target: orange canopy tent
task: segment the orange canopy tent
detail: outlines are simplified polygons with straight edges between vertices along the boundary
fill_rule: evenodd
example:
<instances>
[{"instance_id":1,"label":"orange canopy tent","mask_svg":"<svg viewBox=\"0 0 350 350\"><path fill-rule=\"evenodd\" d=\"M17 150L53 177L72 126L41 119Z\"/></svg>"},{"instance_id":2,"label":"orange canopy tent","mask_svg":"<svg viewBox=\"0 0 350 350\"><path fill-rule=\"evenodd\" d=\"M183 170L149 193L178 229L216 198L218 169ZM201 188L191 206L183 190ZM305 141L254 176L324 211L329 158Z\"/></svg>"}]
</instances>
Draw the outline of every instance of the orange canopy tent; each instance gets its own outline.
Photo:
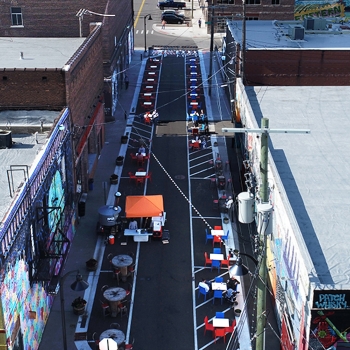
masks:
<instances>
[{"instance_id":1,"label":"orange canopy tent","mask_svg":"<svg viewBox=\"0 0 350 350\"><path fill-rule=\"evenodd\" d=\"M163 195L150 195L146 196L126 196L126 204L125 208L126 218L154 217L159 216L162 212L162 215L164 210L163 201Z\"/></svg>"}]
</instances>

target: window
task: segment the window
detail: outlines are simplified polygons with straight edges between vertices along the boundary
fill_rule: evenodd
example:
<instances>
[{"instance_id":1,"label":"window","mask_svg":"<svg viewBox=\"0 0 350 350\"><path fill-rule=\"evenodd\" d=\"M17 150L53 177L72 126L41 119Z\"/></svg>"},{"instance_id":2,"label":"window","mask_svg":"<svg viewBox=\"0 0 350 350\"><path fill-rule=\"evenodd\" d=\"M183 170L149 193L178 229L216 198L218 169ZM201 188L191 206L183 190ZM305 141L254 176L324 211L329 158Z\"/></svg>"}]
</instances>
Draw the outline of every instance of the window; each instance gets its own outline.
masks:
<instances>
[{"instance_id":1,"label":"window","mask_svg":"<svg viewBox=\"0 0 350 350\"><path fill-rule=\"evenodd\" d=\"M23 21L21 8L19 7L11 7L11 16L12 26L23 26Z\"/></svg>"},{"instance_id":2,"label":"window","mask_svg":"<svg viewBox=\"0 0 350 350\"><path fill-rule=\"evenodd\" d=\"M259 4L260 4L260 0L246 0L246 4L250 5Z\"/></svg>"},{"instance_id":3,"label":"window","mask_svg":"<svg viewBox=\"0 0 350 350\"><path fill-rule=\"evenodd\" d=\"M280 1L278 0L272 0L271 4L274 5L279 5L280 3Z\"/></svg>"}]
</instances>

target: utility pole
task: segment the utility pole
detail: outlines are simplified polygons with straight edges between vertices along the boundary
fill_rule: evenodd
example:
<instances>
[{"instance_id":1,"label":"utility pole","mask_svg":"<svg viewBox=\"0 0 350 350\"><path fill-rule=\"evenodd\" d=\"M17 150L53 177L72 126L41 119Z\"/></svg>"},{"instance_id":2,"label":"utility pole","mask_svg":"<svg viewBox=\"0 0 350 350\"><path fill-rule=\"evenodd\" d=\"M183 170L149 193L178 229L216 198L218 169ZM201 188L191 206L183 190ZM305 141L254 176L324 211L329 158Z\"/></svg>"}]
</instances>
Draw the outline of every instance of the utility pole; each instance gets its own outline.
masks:
<instances>
[{"instance_id":1,"label":"utility pole","mask_svg":"<svg viewBox=\"0 0 350 350\"><path fill-rule=\"evenodd\" d=\"M241 58L241 66L240 73L242 78L243 84L245 80L245 78L244 80L245 68L245 62L246 42L246 0L242 0L243 11L242 26L242 39Z\"/></svg>"},{"instance_id":2,"label":"utility pole","mask_svg":"<svg viewBox=\"0 0 350 350\"><path fill-rule=\"evenodd\" d=\"M268 187L268 139L269 133L302 133L309 134L311 130L305 129L298 129L292 130L288 129L269 129L269 118L262 118L260 129L234 128L223 128L221 132L228 133L261 133L260 166L260 170L261 184L259 193L261 202L264 203L268 203L269 198ZM257 318L256 339L255 350L263 350L265 347L265 334L266 312L266 282L267 278L266 259L266 250L267 236L262 228L260 235L260 242L262 249L260 252L261 255L259 260L260 262L259 273L257 285L258 290L257 295Z\"/></svg>"},{"instance_id":3,"label":"utility pole","mask_svg":"<svg viewBox=\"0 0 350 350\"><path fill-rule=\"evenodd\" d=\"M211 95L212 80L213 62L213 56L214 38L214 20L215 10L213 2L213 0L212 0L211 13L211 22L210 20L211 27L211 31L210 50L210 55L209 70L209 74L208 78L209 88L208 93L210 97Z\"/></svg>"}]
</instances>

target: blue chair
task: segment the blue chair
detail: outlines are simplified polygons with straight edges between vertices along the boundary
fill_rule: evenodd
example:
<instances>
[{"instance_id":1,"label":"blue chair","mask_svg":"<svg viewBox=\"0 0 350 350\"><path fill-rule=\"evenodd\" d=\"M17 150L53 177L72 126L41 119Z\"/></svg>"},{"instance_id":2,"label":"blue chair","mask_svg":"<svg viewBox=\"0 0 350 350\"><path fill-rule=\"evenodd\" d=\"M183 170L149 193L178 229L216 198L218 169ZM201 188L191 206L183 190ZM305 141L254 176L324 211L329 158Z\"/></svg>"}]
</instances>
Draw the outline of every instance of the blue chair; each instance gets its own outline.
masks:
<instances>
[{"instance_id":1,"label":"blue chair","mask_svg":"<svg viewBox=\"0 0 350 350\"><path fill-rule=\"evenodd\" d=\"M206 301L207 293L208 295L209 291L207 292L204 287L199 286L198 295L197 297L199 298L200 294L203 294L204 296L204 301Z\"/></svg>"},{"instance_id":2,"label":"blue chair","mask_svg":"<svg viewBox=\"0 0 350 350\"><path fill-rule=\"evenodd\" d=\"M214 317L219 318L226 318L224 316L224 312L216 312L216 316Z\"/></svg>"},{"instance_id":3,"label":"blue chair","mask_svg":"<svg viewBox=\"0 0 350 350\"><path fill-rule=\"evenodd\" d=\"M211 240L212 241L213 240L213 236L212 235L207 232L209 232L208 229L205 229L206 235L206 242L204 243L206 243Z\"/></svg>"},{"instance_id":4,"label":"blue chair","mask_svg":"<svg viewBox=\"0 0 350 350\"><path fill-rule=\"evenodd\" d=\"M221 254L221 248L214 248L213 251L214 254Z\"/></svg>"},{"instance_id":5,"label":"blue chair","mask_svg":"<svg viewBox=\"0 0 350 350\"><path fill-rule=\"evenodd\" d=\"M218 272L220 272L221 264L220 260L212 260L211 269L212 272L213 267L218 269Z\"/></svg>"},{"instance_id":6,"label":"blue chair","mask_svg":"<svg viewBox=\"0 0 350 350\"><path fill-rule=\"evenodd\" d=\"M227 240L228 239L229 229L226 234L226 235L221 236L222 241L223 240Z\"/></svg>"},{"instance_id":7,"label":"blue chair","mask_svg":"<svg viewBox=\"0 0 350 350\"><path fill-rule=\"evenodd\" d=\"M213 305L214 303L216 298L221 299L221 303L222 305L223 297L222 299L223 294L222 296L222 291L220 290L215 290L213 296Z\"/></svg>"},{"instance_id":8,"label":"blue chair","mask_svg":"<svg viewBox=\"0 0 350 350\"><path fill-rule=\"evenodd\" d=\"M215 277L215 282L219 283L223 282L223 277Z\"/></svg>"}]
</instances>

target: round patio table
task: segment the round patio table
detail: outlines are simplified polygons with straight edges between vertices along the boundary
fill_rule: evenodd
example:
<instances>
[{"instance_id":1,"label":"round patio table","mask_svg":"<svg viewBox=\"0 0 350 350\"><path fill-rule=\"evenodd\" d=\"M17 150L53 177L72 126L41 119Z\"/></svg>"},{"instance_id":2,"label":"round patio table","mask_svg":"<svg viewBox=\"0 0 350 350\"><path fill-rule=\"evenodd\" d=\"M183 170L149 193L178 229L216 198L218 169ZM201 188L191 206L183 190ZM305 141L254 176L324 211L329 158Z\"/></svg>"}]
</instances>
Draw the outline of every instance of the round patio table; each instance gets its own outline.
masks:
<instances>
[{"instance_id":1,"label":"round patio table","mask_svg":"<svg viewBox=\"0 0 350 350\"><path fill-rule=\"evenodd\" d=\"M103 295L106 300L108 300L111 310L111 315L112 317L116 317L118 312L118 308L119 302L125 298L126 296L126 290L120 287L111 287L113 288L109 288L104 291Z\"/></svg>"},{"instance_id":2,"label":"round patio table","mask_svg":"<svg viewBox=\"0 0 350 350\"><path fill-rule=\"evenodd\" d=\"M133 261L132 257L128 255L122 254L123 255L118 255L114 257L113 256L112 262L113 266L117 268L120 268L121 272L121 276L123 281L125 281L128 274L127 267L130 266L133 262Z\"/></svg>"},{"instance_id":3,"label":"round patio table","mask_svg":"<svg viewBox=\"0 0 350 350\"><path fill-rule=\"evenodd\" d=\"M122 344L125 340L125 333L118 329L108 329L101 333L100 337L100 341L105 338L110 338L114 340L118 345L118 346Z\"/></svg>"}]
</instances>

